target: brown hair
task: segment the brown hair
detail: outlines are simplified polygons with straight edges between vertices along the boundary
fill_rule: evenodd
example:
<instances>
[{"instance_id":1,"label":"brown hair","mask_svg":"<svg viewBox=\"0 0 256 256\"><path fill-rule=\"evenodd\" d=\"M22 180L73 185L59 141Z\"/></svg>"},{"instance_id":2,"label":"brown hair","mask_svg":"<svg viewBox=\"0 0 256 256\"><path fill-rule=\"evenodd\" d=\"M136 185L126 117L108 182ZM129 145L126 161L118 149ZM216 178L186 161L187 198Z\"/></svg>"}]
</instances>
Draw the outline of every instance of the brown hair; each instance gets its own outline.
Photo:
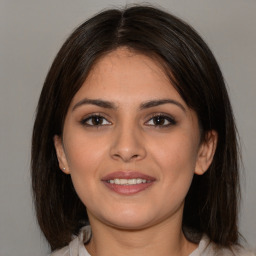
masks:
<instances>
[{"instance_id":1,"label":"brown hair","mask_svg":"<svg viewBox=\"0 0 256 256\"><path fill-rule=\"evenodd\" d=\"M194 232L207 234L211 240L222 246L228 246L238 243L237 216L237 207L239 195L238 164L238 155L236 129L230 103L222 75L218 65L212 53L206 44L196 32L187 24L176 17L161 10L147 6L135 6L121 10L115 9L101 12L78 27L69 37L59 51L47 75L38 104L32 139L32 184L36 211L39 224L52 249L60 248L69 243L73 234L77 234L82 226L88 223L86 208L79 199L73 187L70 176L64 174L59 168L52 137L57 134L61 136L65 118L70 102L85 80L93 64L101 57L107 53L119 47L124 46L147 55L157 57L170 75L170 79L189 107L196 111L199 119L203 140L207 131L214 130L218 132L218 142L216 152L212 163L207 172L201 176L195 175L190 189L185 201L183 228L190 229ZM187 233L188 239L194 239Z\"/></svg>"}]
</instances>

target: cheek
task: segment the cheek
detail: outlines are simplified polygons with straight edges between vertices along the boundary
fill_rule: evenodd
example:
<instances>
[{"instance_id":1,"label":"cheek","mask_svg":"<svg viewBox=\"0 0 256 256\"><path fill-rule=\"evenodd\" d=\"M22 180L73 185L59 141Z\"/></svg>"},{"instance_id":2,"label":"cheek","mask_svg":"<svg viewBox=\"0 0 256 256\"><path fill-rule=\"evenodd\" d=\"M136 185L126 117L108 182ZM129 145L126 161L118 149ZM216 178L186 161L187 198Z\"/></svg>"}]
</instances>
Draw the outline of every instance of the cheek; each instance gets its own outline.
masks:
<instances>
[{"instance_id":1,"label":"cheek","mask_svg":"<svg viewBox=\"0 0 256 256\"><path fill-rule=\"evenodd\" d=\"M162 174L161 178L163 182L164 189L170 192L174 198L185 198L193 178L195 168L197 159L197 143L194 143L190 137L186 136L176 136L167 141L162 141L161 146L157 149L155 154L156 160L162 171L161 174Z\"/></svg>"},{"instance_id":2,"label":"cheek","mask_svg":"<svg viewBox=\"0 0 256 256\"><path fill-rule=\"evenodd\" d=\"M69 169L73 184L77 193L80 197L83 202L86 200L84 197L90 193L87 192L95 190L96 184L99 179L99 174L100 166L105 156L105 150L102 146L102 142L88 138L84 138L78 134L71 138L69 137L67 141L66 148L66 157L68 164Z\"/></svg>"},{"instance_id":3,"label":"cheek","mask_svg":"<svg viewBox=\"0 0 256 256\"><path fill-rule=\"evenodd\" d=\"M81 171L84 172L92 167L96 168L97 164L102 157L104 149L103 146L102 140L98 139L92 138L89 136L85 136L83 131L78 130L75 134L76 135L68 136L66 138L65 151L68 164L71 172L77 172Z\"/></svg>"},{"instance_id":4,"label":"cheek","mask_svg":"<svg viewBox=\"0 0 256 256\"><path fill-rule=\"evenodd\" d=\"M160 143L156 144L154 151L155 156L159 164L163 167L165 171L170 172L179 173L185 171L193 171L196 164L197 158L198 145L197 140L194 139L192 133L190 136L186 134L175 134L167 139L163 139Z\"/></svg>"}]
</instances>

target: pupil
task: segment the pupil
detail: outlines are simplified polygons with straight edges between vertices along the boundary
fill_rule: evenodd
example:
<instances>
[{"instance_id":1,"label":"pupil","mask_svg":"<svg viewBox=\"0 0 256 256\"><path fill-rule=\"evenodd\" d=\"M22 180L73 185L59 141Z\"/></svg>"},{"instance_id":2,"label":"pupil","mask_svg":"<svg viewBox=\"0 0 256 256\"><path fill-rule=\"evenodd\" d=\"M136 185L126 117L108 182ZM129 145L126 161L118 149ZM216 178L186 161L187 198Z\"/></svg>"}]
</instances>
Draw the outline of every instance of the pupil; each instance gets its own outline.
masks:
<instances>
[{"instance_id":1,"label":"pupil","mask_svg":"<svg viewBox=\"0 0 256 256\"><path fill-rule=\"evenodd\" d=\"M93 125L100 125L102 122L102 117L93 117L92 121Z\"/></svg>"},{"instance_id":2,"label":"pupil","mask_svg":"<svg viewBox=\"0 0 256 256\"><path fill-rule=\"evenodd\" d=\"M156 117L154 120L155 125L163 125L164 123L164 118L162 117Z\"/></svg>"}]
</instances>

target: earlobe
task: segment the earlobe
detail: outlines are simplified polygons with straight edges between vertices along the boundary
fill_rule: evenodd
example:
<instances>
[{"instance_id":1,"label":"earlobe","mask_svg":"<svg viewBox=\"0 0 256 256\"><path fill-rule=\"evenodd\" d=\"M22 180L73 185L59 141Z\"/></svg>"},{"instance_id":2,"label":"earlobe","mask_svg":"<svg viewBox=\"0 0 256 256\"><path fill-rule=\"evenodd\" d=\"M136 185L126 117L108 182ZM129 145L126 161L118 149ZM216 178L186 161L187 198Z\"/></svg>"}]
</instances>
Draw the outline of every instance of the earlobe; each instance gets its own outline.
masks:
<instances>
[{"instance_id":1,"label":"earlobe","mask_svg":"<svg viewBox=\"0 0 256 256\"><path fill-rule=\"evenodd\" d=\"M216 149L217 146L218 136L217 132L214 130L210 130L212 131L208 131L203 142L201 144L198 152L197 161L195 169L195 174L200 175L204 174L207 170L212 162Z\"/></svg>"},{"instance_id":2,"label":"earlobe","mask_svg":"<svg viewBox=\"0 0 256 256\"><path fill-rule=\"evenodd\" d=\"M56 152L56 153L58 160L59 164L59 168L66 174L69 174L69 170L65 154L63 147L63 145L61 137L57 135L55 135L53 139Z\"/></svg>"}]
</instances>

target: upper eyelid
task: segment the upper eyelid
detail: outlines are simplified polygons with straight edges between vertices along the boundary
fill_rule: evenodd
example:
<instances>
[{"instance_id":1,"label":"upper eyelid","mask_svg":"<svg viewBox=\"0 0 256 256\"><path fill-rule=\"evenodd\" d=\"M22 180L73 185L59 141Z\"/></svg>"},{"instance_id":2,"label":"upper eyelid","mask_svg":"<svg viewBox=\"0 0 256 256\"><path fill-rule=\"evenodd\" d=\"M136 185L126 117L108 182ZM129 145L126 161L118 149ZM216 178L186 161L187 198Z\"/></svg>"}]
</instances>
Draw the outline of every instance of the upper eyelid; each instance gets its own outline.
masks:
<instances>
[{"instance_id":1,"label":"upper eyelid","mask_svg":"<svg viewBox=\"0 0 256 256\"><path fill-rule=\"evenodd\" d=\"M109 120L109 118L105 117L105 115L101 113L92 113L87 115L86 115L81 118L79 122L85 124L87 120L89 120L94 117L101 117L111 124L112 124L112 121Z\"/></svg>"},{"instance_id":2,"label":"upper eyelid","mask_svg":"<svg viewBox=\"0 0 256 256\"><path fill-rule=\"evenodd\" d=\"M89 119L89 118L97 116L102 117L109 121L110 123L110 116L104 113L98 112L94 112L96 113L88 113L90 114L83 115L81 119L83 120L84 119Z\"/></svg>"},{"instance_id":3,"label":"upper eyelid","mask_svg":"<svg viewBox=\"0 0 256 256\"><path fill-rule=\"evenodd\" d=\"M152 118L160 116L163 117L169 118L173 120L177 120L176 119L173 115L165 113L160 112L156 112L158 113L154 113L149 115L144 119L148 120L152 119Z\"/></svg>"},{"instance_id":4,"label":"upper eyelid","mask_svg":"<svg viewBox=\"0 0 256 256\"><path fill-rule=\"evenodd\" d=\"M165 128L171 126L176 125L177 123L176 119L173 117L169 115L163 114L157 114L152 116L150 117L152 118L149 118L143 123L147 126L152 126ZM165 118L169 123L170 124L160 125L156 125L150 124L152 125L146 124L149 123L153 118L158 117L160 117L158 116Z\"/></svg>"}]
</instances>

